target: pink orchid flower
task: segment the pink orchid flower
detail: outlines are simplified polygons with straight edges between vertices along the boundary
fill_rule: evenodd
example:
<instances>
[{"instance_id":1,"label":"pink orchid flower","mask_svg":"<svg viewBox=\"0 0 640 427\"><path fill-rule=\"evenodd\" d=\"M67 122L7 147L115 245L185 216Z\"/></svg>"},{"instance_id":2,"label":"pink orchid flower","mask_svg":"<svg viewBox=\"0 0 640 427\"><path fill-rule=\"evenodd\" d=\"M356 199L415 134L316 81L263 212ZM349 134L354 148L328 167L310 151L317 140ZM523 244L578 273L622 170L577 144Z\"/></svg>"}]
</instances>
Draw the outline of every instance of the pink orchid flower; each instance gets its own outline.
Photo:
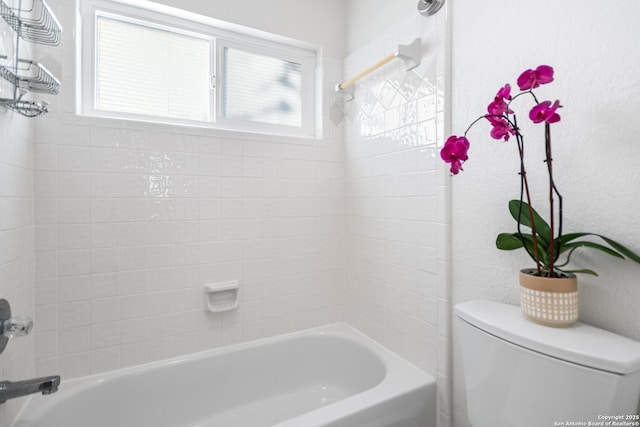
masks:
<instances>
[{"instance_id":1,"label":"pink orchid flower","mask_svg":"<svg viewBox=\"0 0 640 427\"><path fill-rule=\"evenodd\" d=\"M545 101L538 104L531 109L529 116L531 120L535 123L539 123L543 122L552 123L558 122L560 120L560 116L556 112L557 109L561 107L557 99L552 105L550 101Z\"/></svg>"},{"instance_id":2,"label":"pink orchid flower","mask_svg":"<svg viewBox=\"0 0 640 427\"><path fill-rule=\"evenodd\" d=\"M451 163L450 170L453 175L458 174L461 169L462 171L462 163L468 159L467 153L470 145L468 139L463 136L452 135L446 141L441 151L441 158L447 163Z\"/></svg>"},{"instance_id":3,"label":"pink orchid flower","mask_svg":"<svg viewBox=\"0 0 640 427\"><path fill-rule=\"evenodd\" d=\"M552 67L547 65L539 65L535 70L529 69L525 71L518 77L517 82L519 89L523 91L536 88L543 84L549 83L553 81L553 77L554 71Z\"/></svg>"},{"instance_id":4,"label":"pink orchid flower","mask_svg":"<svg viewBox=\"0 0 640 427\"><path fill-rule=\"evenodd\" d=\"M495 97L493 102L490 103L487 108L489 114L494 114L498 115L505 114L511 114L514 112L508 108L508 104L505 100L511 100L512 98L510 94L511 87L510 84L505 84L498 92Z\"/></svg>"},{"instance_id":5,"label":"pink orchid flower","mask_svg":"<svg viewBox=\"0 0 640 427\"><path fill-rule=\"evenodd\" d=\"M508 141L510 136L515 134L515 132L505 118L499 117L495 117L489 116L487 118L492 125L492 129L490 133L491 137L498 140L500 139L504 139L504 141Z\"/></svg>"}]
</instances>

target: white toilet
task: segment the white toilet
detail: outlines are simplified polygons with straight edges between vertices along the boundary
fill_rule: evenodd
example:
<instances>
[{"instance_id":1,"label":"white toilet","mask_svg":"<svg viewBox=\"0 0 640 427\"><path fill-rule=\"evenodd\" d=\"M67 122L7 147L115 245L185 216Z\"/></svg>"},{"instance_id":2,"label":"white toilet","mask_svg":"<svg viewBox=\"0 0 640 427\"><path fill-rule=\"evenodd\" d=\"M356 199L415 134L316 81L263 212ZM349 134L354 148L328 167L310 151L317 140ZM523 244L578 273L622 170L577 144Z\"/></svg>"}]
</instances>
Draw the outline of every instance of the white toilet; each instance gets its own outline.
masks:
<instances>
[{"instance_id":1,"label":"white toilet","mask_svg":"<svg viewBox=\"0 0 640 427\"><path fill-rule=\"evenodd\" d=\"M629 421L633 423L617 425L638 425L637 413L640 396L640 343L595 327L579 323L567 328L552 328L535 324L525 318L519 307L488 301L471 301L456 305L455 310L459 324L467 397L468 418L473 427L549 427L565 425L606 425L607 421ZM606 418L619 415L623 418Z\"/></svg>"}]
</instances>

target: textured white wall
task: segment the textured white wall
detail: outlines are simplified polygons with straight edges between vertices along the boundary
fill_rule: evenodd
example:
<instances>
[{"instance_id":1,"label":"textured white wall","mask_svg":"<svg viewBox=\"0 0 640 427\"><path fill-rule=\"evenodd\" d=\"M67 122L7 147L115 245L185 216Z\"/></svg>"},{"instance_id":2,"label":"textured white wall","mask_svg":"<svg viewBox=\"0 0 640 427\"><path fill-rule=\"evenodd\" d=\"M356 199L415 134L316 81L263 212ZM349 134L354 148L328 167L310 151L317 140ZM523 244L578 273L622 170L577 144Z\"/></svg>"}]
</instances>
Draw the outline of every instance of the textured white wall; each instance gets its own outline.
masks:
<instances>
[{"instance_id":1,"label":"textured white wall","mask_svg":"<svg viewBox=\"0 0 640 427\"><path fill-rule=\"evenodd\" d=\"M238 1L218 0L152 0L158 3L180 8L225 21L289 37L318 45L324 48L323 54L329 57L342 59L345 55L346 21L346 2L342 0L242 0Z\"/></svg>"},{"instance_id":2,"label":"textured white wall","mask_svg":"<svg viewBox=\"0 0 640 427\"><path fill-rule=\"evenodd\" d=\"M346 51L348 55L353 54L357 50L369 43L378 36L393 30L393 25L400 22L404 23L410 18L417 14L417 6L418 0L396 0L392 1L384 0L349 0L345 2L347 11L346 12L347 19L346 26Z\"/></svg>"},{"instance_id":3,"label":"textured white wall","mask_svg":"<svg viewBox=\"0 0 640 427\"><path fill-rule=\"evenodd\" d=\"M640 4L633 0L604 4L595 0L541 1L534 5L524 1L489 0L484 2L458 0L451 3L452 20L452 127L453 133L462 133L470 121L480 115L499 87L509 80L513 84L521 71L545 63L555 67L557 81L539 91L545 97L560 99L562 120L552 128L557 185L565 197L565 230L602 232L640 252L639 175L640 151L637 144L640 124L636 116L640 108L640 58L636 53L640 30L636 20L640 14ZM500 252L494 246L496 233L514 227L506 208L507 202L518 195L517 154L512 144L492 141L487 135L488 127L472 131L472 149L464 172L452 179L453 281L455 302L481 298L518 303L517 271L532 264L523 254ZM640 266L598 254L582 252L574 255L575 267L593 267L601 277L580 276L580 319L640 341L640 282ZM459 348L454 336L455 426L467 425ZM526 134L531 159L542 160L541 152L535 145L541 143L542 133Z\"/></svg>"}]
</instances>

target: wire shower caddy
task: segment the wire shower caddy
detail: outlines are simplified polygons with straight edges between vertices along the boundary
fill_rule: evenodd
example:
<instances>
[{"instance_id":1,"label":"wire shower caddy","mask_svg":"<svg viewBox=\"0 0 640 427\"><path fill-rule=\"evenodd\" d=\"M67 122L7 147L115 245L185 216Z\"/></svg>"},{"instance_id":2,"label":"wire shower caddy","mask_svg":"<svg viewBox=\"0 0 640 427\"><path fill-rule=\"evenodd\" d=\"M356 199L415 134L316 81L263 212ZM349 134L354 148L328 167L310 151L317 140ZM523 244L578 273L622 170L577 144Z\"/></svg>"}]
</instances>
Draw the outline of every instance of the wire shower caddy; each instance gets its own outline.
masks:
<instances>
[{"instance_id":1,"label":"wire shower caddy","mask_svg":"<svg viewBox=\"0 0 640 427\"><path fill-rule=\"evenodd\" d=\"M22 100L25 94L32 92L57 95L60 90L60 81L44 66L37 62L20 58L19 53L20 41L56 46L60 44L62 27L50 8L44 0L17 0L17 6L10 7L5 0L0 0L0 15L16 34L14 46L14 58L4 55L0 55L0 63L5 62L0 67L0 76L11 85L12 96L7 98L0 98L0 105L17 112L28 117L35 117L48 112L48 103L41 101Z\"/></svg>"}]
</instances>

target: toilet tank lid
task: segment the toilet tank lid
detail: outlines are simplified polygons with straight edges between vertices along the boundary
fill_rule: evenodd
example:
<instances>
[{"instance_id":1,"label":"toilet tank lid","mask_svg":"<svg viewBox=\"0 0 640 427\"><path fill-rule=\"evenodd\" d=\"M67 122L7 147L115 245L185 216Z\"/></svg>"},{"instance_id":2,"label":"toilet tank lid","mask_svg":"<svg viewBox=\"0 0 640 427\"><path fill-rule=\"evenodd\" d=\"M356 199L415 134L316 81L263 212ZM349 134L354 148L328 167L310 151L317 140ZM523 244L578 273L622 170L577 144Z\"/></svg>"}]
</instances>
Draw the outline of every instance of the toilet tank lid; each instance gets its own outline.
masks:
<instances>
[{"instance_id":1,"label":"toilet tank lid","mask_svg":"<svg viewBox=\"0 0 640 427\"><path fill-rule=\"evenodd\" d=\"M539 325L527 320L521 311L520 307L492 301L477 300L462 303L455 306L455 311L458 318L494 336L517 345L546 355L591 368L623 375L632 373L640 370L640 343L613 333L578 322L569 328L556 328Z\"/></svg>"}]
</instances>

